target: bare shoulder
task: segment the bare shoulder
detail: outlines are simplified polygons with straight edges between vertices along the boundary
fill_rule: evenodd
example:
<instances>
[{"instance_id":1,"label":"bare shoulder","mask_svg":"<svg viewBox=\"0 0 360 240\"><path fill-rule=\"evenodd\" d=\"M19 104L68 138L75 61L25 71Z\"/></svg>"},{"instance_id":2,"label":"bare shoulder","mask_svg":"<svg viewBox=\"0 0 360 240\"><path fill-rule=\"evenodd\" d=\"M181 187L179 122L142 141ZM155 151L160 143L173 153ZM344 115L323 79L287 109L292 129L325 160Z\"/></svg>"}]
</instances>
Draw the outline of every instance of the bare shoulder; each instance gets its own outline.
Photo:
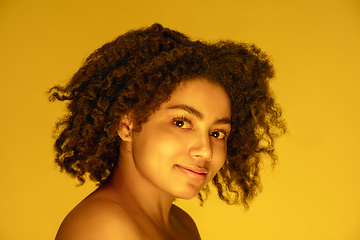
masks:
<instances>
[{"instance_id":1,"label":"bare shoulder","mask_svg":"<svg viewBox=\"0 0 360 240\"><path fill-rule=\"evenodd\" d=\"M194 221L191 216L182 209L179 207L175 205L173 205L171 210L172 212L172 214L176 219L182 226L185 229L194 237L197 239L201 239L198 229L195 222Z\"/></svg>"},{"instance_id":2,"label":"bare shoulder","mask_svg":"<svg viewBox=\"0 0 360 240\"><path fill-rule=\"evenodd\" d=\"M89 240L104 239L112 240L113 239L142 239L138 232L139 227L129 214L125 210L125 209L115 202L105 198L94 198L82 202L69 213L62 223L56 236L56 240L70 240L75 239L80 240L85 239Z\"/></svg>"}]
</instances>

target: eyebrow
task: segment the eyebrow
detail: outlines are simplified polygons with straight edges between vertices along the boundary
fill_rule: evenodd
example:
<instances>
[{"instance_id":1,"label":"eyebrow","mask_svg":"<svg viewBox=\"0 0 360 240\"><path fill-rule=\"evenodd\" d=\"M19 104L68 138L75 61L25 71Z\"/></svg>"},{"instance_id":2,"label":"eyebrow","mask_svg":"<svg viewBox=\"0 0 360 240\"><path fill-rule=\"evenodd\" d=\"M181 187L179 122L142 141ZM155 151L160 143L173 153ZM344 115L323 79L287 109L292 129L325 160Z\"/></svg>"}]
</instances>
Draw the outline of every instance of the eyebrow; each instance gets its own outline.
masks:
<instances>
[{"instance_id":1,"label":"eyebrow","mask_svg":"<svg viewBox=\"0 0 360 240\"><path fill-rule=\"evenodd\" d=\"M176 105L168 107L168 109L181 109L191 114L192 115L196 116L197 118L202 119L204 118L203 114L201 113L197 110L192 107L191 107L187 105L182 104L180 105ZM221 124L231 124L231 119L226 117L224 118L219 119L214 122L214 125Z\"/></svg>"}]
</instances>

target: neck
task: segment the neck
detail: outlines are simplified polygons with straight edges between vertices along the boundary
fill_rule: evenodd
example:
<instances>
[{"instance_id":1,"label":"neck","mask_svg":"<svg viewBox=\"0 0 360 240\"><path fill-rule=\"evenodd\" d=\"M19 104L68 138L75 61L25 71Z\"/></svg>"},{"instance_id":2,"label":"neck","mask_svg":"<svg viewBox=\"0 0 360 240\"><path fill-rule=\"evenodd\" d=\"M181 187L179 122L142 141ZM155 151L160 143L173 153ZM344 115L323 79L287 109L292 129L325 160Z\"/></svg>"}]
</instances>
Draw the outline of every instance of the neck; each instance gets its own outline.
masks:
<instances>
[{"instance_id":1,"label":"neck","mask_svg":"<svg viewBox=\"0 0 360 240\"><path fill-rule=\"evenodd\" d=\"M133 216L136 216L141 221L149 220L158 227L163 228L168 228L170 225L170 211L175 198L172 196L162 191L155 186L138 171L131 156L127 156L127 151L120 151L122 153L119 158L118 164L116 166L109 179L101 188L105 189L110 192L115 201L116 201Z\"/></svg>"}]
</instances>

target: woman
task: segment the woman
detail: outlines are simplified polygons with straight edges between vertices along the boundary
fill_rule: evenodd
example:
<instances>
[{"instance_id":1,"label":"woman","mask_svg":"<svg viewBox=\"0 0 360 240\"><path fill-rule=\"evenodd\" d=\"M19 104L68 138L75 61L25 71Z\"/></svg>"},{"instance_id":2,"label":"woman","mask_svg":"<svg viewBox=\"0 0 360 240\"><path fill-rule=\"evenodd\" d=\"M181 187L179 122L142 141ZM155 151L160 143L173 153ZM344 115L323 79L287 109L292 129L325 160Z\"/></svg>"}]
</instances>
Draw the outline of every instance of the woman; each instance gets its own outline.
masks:
<instances>
[{"instance_id":1,"label":"woman","mask_svg":"<svg viewBox=\"0 0 360 240\"><path fill-rule=\"evenodd\" d=\"M259 165L263 155L268 155L275 163L274 140L286 130L280 111L269 88L269 81L274 75L273 69L266 55L254 46L241 43L221 42L213 44L192 40L180 33L155 24L148 28L130 31L92 53L66 86L55 86L49 91L51 100L68 101L68 114L58 123L55 147L56 161L60 168L83 183L87 177L98 184L98 188L74 208L63 221L55 239L201 239L196 225L188 214L172 203L177 198L190 199L197 195L202 203L209 192L208 183L214 183L220 198L230 204L242 204L246 207L260 189Z\"/></svg>"}]
</instances>

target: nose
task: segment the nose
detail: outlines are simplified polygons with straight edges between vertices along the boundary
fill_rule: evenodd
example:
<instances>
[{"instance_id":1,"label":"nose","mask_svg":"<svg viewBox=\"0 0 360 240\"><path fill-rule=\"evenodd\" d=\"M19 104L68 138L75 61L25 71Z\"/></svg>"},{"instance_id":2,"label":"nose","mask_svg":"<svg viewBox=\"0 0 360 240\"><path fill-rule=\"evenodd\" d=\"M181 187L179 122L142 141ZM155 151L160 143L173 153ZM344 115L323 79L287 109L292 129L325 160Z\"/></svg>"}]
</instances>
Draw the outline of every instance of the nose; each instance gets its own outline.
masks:
<instances>
[{"instance_id":1,"label":"nose","mask_svg":"<svg viewBox=\"0 0 360 240\"><path fill-rule=\"evenodd\" d=\"M213 153L209 134L202 134L202 136L199 136L195 137L195 139L193 143L190 147L189 151L189 155L194 159L199 159L209 161L213 158L212 157Z\"/></svg>"}]
</instances>

